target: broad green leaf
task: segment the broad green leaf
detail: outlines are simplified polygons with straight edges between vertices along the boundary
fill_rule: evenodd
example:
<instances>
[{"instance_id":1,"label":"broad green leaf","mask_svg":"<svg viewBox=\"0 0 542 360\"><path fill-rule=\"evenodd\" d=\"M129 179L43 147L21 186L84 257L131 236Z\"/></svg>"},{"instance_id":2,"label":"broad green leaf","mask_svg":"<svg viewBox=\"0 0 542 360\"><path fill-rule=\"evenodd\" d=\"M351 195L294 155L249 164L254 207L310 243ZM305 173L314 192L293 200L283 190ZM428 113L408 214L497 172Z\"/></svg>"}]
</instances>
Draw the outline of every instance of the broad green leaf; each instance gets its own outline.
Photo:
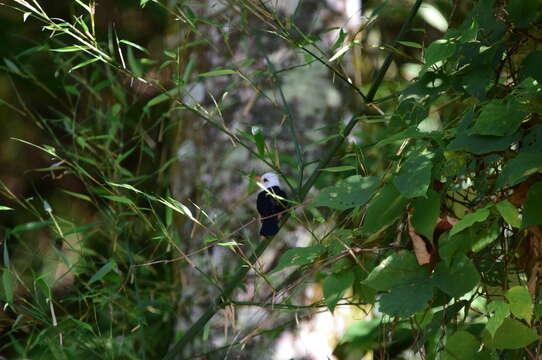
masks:
<instances>
[{"instance_id":1,"label":"broad green leaf","mask_svg":"<svg viewBox=\"0 0 542 360\"><path fill-rule=\"evenodd\" d=\"M512 204L508 200L504 200L496 204L496 208L505 221L513 227L518 228L521 226L521 218L520 220L518 209Z\"/></svg>"},{"instance_id":2,"label":"broad green leaf","mask_svg":"<svg viewBox=\"0 0 542 360\"><path fill-rule=\"evenodd\" d=\"M116 263L114 260L110 260L99 269L91 278L88 283L89 285L95 282L100 280L118 265Z\"/></svg>"},{"instance_id":3,"label":"broad green leaf","mask_svg":"<svg viewBox=\"0 0 542 360\"><path fill-rule=\"evenodd\" d=\"M501 230L497 223L493 222L488 224L484 223L480 224L480 226L472 228L471 237L473 240L471 244L471 250L475 252L479 252L487 246L492 243L497 239L500 234Z\"/></svg>"},{"instance_id":4,"label":"broad green leaf","mask_svg":"<svg viewBox=\"0 0 542 360\"><path fill-rule=\"evenodd\" d=\"M425 196L431 179L432 160L433 154L428 152L424 152L415 155L409 156L400 168L399 173L394 176L394 183L396 187L404 197L411 198Z\"/></svg>"},{"instance_id":5,"label":"broad green leaf","mask_svg":"<svg viewBox=\"0 0 542 360\"><path fill-rule=\"evenodd\" d=\"M498 329L493 337L486 331L483 332L483 340L486 345L491 348L502 349L520 349L530 344L539 339L539 337L535 331L514 319L506 318Z\"/></svg>"},{"instance_id":6,"label":"broad green leaf","mask_svg":"<svg viewBox=\"0 0 542 360\"><path fill-rule=\"evenodd\" d=\"M449 236L446 234L440 237L438 250L441 258L446 264L450 264L454 257L459 254L464 254L469 251L478 252L496 240L500 233L499 227L494 223L489 224L483 223L477 223L466 230L458 233L453 236Z\"/></svg>"},{"instance_id":7,"label":"broad green leaf","mask_svg":"<svg viewBox=\"0 0 542 360\"><path fill-rule=\"evenodd\" d=\"M279 259L279 263L275 269L273 269L273 273L292 266L301 266L309 264L315 261L319 257L323 255L326 251L325 247L321 245L316 245L314 246L296 248L290 249L283 254Z\"/></svg>"},{"instance_id":8,"label":"broad green leaf","mask_svg":"<svg viewBox=\"0 0 542 360\"><path fill-rule=\"evenodd\" d=\"M428 278L426 279L419 279L398 285L390 290L391 291L382 295L379 302L381 311L391 316L408 317L425 309L428 303L431 299L433 295L433 284Z\"/></svg>"},{"instance_id":9,"label":"broad green leaf","mask_svg":"<svg viewBox=\"0 0 542 360\"><path fill-rule=\"evenodd\" d=\"M416 258L413 253L405 250L393 254L384 259L380 264L371 271L363 283L377 290L385 291L389 290L398 285L427 279L428 275L426 269L418 264Z\"/></svg>"},{"instance_id":10,"label":"broad green leaf","mask_svg":"<svg viewBox=\"0 0 542 360\"><path fill-rule=\"evenodd\" d=\"M342 166L332 167L320 169L320 171L335 172L342 172L356 170L356 167L348 165L346 165Z\"/></svg>"},{"instance_id":11,"label":"broad green leaf","mask_svg":"<svg viewBox=\"0 0 542 360\"><path fill-rule=\"evenodd\" d=\"M221 70L216 70L199 74L198 73L198 77L204 78L209 77L220 76L236 74L238 72L237 71L229 69L219 69Z\"/></svg>"},{"instance_id":12,"label":"broad green leaf","mask_svg":"<svg viewBox=\"0 0 542 360\"><path fill-rule=\"evenodd\" d=\"M363 225L362 226L362 233L368 236L376 234L393 223L403 213L408 200L402 196L393 184L389 183L382 188L372 199L369 203Z\"/></svg>"},{"instance_id":13,"label":"broad green leaf","mask_svg":"<svg viewBox=\"0 0 542 360\"><path fill-rule=\"evenodd\" d=\"M514 134L527 114L527 112L522 104L516 101L493 100L493 101L483 107L479 116L469 133L470 134L501 136L508 136Z\"/></svg>"},{"instance_id":14,"label":"broad green leaf","mask_svg":"<svg viewBox=\"0 0 542 360\"><path fill-rule=\"evenodd\" d=\"M449 144L446 148L446 151L458 151L463 150L479 155L492 152L503 151L507 149L520 138L520 134L515 134L508 136L491 136L470 134L466 131L461 132L459 130L456 136Z\"/></svg>"},{"instance_id":15,"label":"broad green leaf","mask_svg":"<svg viewBox=\"0 0 542 360\"><path fill-rule=\"evenodd\" d=\"M327 187L320 192L313 203L314 206L323 206L339 210L344 210L364 205L369 199L380 184L380 180L375 177L362 177L358 175L355 175L338 182L335 186Z\"/></svg>"},{"instance_id":16,"label":"broad green leaf","mask_svg":"<svg viewBox=\"0 0 542 360\"><path fill-rule=\"evenodd\" d=\"M323 283L323 292L326 303L332 314L337 303L342 297L347 289L351 286L354 280L354 275L353 271L344 271L337 274L332 274L326 277Z\"/></svg>"},{"instance_id":17,"label":"broad green leaf","mask_svg":"<svg viewBox=\"0 0 542 360\"><path fill-rule=\"evenodd\" d=\"M510 304L510 310L515 317L525 320L529 324L533 315L534 306L531 299L528 289L524 286L515 286L508 290L505 295Z\"/></svg>"},{"instance_id":18,"label":"broad green leaf","mask_svg":"<svg viewBox=\"0 0 542 360\"><path fill-rule=\"evenodd\" d=\"M526 228L530 226L537 225L542 225L542 182L538 182L530 186L524 206L522 228ZM538 156L542 158L542 154Z\"/></svg>"},{"instance_id":19,"label":"broad green leaf","mask_svg":"<svg viewBox=\"0 0 542 360\"><path fill-rule=\"evenodd\" d=\"M503 168L501 173L496 181L496 185L501 188L507 185L509 186L513 186L525 180L529 176L542 170L542 157L539 153L521 152L514 158L508 161Z\"/></svg>"},{"instance_id":20,"label":"broad green leaf","mask_svg":"<svg viewBox=\"0 0 542 360\"><path fill-rule=\"evenodd\" d=\"M453 43L448 39L439 39L430 44L430 45L427 49L425 56L425 66L428 67L438 63L442 61L443 62L455 53L457 45Z\"/></svg>"},{"instance_id":21,"label":"broad green leaf","mask_svg":"<svg viewBox=\"0 0 542 360\"><path fill-rule=\"evenodd\" d=\"M493 338L496 332L510 312L510 305L500 300L496 300L487 305L487 309L489 313L492 313L487 323L485 328Z\"/></svg>"},{"instance_id":22,"label":"broad green leaf","mask_svg":"<svg viewBox=\"0 0 542 360\"><path fill-rule=\"evenodd\" d=\"M474 288L480 281L480 276L476 268L467 256L462 254L455 257L449 266L444 262L438 263L433 276L435 284L437 287L449 295L453 297L459 298Z\"/></svg>"},{"instance_id":23,"label":"broad green leaf","mask_svg":"<svg viewBox=\"0 0 542 360\"><path fill-rule=\"evenodd\" d=\"M456 359L467 360L471 359L474 360L478 360L478 350L480 347L480 341L473 335L469 332L465 331L456 331L453 335L449 336L446 342L445 349L445 353L443 359L448 360L458 360Z\"/></svg>"},{"instance_id":24,"label":"broad green leaf","mask_svg":"<svg viewBox=\"0 0 542 360\"><path fill-rule=\"evenodd\" d=\"M482 222L486 220L490 213L488 209L484 207L484 208L479 209L473 213L468 214L454 225L450 231L449 237L451 237L456 234L478 222Z\"/></svg>"},{"instance_id":25,"label":"broad green leaf","mask_svg":"<svg viewBox=\"0 0 542 360\"><path fill-rule=\"evenodd\" d=\"M422 198L414 199L412 203L413 213L411 218L411 222L416 231L432 242L433 238L433 234L440 214L440 205L441 201L440 194L430 189L427 194L427 198Z\"/></svg>"}]
</instances>

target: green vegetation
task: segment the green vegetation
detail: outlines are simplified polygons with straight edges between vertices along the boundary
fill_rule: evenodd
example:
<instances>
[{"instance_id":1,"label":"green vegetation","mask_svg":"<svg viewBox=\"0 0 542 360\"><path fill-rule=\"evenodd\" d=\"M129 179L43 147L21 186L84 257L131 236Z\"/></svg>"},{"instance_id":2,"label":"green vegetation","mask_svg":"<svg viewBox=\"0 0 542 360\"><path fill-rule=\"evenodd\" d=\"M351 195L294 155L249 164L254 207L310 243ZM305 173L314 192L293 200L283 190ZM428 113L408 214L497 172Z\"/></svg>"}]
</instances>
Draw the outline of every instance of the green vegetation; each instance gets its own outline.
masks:
<instances>
[{"instance_id":1,"label":"green vegetation","mask_svg":"<svg viewBox=\"0 0 542 360\"><path fill-rule=\"evenodd\" d=\"M297 331L320 311L350 310L347 330L334 334L333 354L338 359L380 358L469 359L537 359L541 355L542 267L542 1L363 1L363 20L349 28L330 1L269 2L263 1L60 1L16 0L0 5L1 26L0 104L2 153L0 159L0 252L0 354L8 358L107 358L114 359L271 358L282 333ZM281 230L275 238L259 239L254 194L259 189L253 175L267 171L279 173L294 208L282 218Z\"/></svg>"}]
</instances>

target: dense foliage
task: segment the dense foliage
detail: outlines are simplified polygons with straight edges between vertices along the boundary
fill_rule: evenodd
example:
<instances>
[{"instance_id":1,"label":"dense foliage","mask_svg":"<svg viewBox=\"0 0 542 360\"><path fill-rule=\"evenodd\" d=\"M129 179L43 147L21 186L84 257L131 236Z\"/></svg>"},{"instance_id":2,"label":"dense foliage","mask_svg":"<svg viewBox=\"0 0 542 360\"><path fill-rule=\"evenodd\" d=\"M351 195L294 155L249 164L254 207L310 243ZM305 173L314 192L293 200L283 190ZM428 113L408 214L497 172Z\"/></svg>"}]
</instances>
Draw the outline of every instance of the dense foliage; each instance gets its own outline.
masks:
<instances>
[{"instance_id":1,"label":"dense foliage","mask_svg":"<svg viewBox=\"0 0 542 360\"><path fill-rule=\"evenodd\" d=\"M2 239L0 353L12 358L145 358L267 356L274 339L324 308L336 314L339 308L351 309L349 326L332 350L337 359L356 359L370 352L376 358L400 358L409 353L425 359L539 358L542 314L542 49L541 0L435 2L430 8L449 12L452 25L443 35L421 28L422 0L406 4L369 2L371 14L354 32L302 15L314 11L311 0L290 7L255 1L207 2L140 0L140 9L124 5L133 17L148 16L146 25L175 29L157 44L134 31L130 37L119 32L110 14L100 13L100 3L75 0L67 10L37 1L14 0L0 9L14 13L25 27L44 27L36 44L4 56L2 71L16 89L13 101L2 101L4 116L20 116L33 131L8 130L10 146L40 159L18 177L1 180ZM284 217L278 237L260 240L250 194L257 190L254 167L280 173L294 208ZM368 34L376 29L391 33L375 49L369 46ZM306 295L306 288L322 286L319 296ZM244 309L257 307L264 312L243 314ZM32 186L16 185L24 177Z\"/></svg>"}]
</instances>

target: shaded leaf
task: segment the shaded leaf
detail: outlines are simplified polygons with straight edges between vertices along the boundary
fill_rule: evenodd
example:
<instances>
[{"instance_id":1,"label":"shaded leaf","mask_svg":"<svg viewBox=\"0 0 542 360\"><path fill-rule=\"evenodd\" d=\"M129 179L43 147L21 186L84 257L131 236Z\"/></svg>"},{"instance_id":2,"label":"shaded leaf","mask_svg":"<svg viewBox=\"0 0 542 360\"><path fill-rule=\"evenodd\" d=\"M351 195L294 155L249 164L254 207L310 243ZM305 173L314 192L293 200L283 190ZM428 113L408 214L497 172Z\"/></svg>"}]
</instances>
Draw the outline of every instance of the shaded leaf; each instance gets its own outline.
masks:
<instances>
[{"instance_id":1,"label":"shaded leaf","mask_svg":"<svg viewBox=\"0 0 542 360\"><path fill-rule=\"evenodd\" d=\"M474 288L480 281L480 276L477 269L467 256L463 254L455 257L453 261L448 265L444 262L440 262L435 269L434 277L435 285L440 289L449 295L457 298L462 296Z\"/></svg>"},{"instance_id":2,"label":"shaded leaf","mask_svg":"<svg viewBox=\"0 0 542 360\"><path fill-rule=\"evenodd\" d=\"M455 53L456 49L456 44L452 43L449 39L439 39L430 44L426 51L425 58L425 65L428 67L437 63L441 61L444 61Z\"/></svg>"},{"instance_id":3,"label":"shaded leaf","mask_svg":"<svg viewBox=\"0 0 542 360\"><path fill-rule=\"evenodd\" d=\"M348 165L346 165L342 166L332 167L320 169L320 171L335 172L340 172L356 170L356 167Z\"/></svg>"},{"instance_id":4,"label":"shaded leaf","mask_svg":"<svg viewBox=\"0 0 542 360\"><path fill-rule=\"evenodd\" d=\"M508 161L503 168L501 173L496 181L496 185L501 188L507 185L513 186L525 180L529 176L542 170L542 157L539 153L523 152L514 158Z\"/></svg>"},{"instance_id":5,"label":"shaded leaf","mask_svg":"<svg viewBox=\"0 0 542 360\"><path fill-rule=\"evenodd\" d=\"M344 210L363 205L366 203L380 184L380 180L375 177L362 177L358 175L353 175L339 182L335 186L327 187L321 191L316 198L313 204L315 206L324 206L339 210Z\"/></svg>"},{"instance_id":6,"label":"shaded leaf","mask_svg":"<svg viewBox=\"0 0 542 360\"><path fill-rule=\"evenodd\" d=\"M100 280L118 265L116 263L114 260L110 260L99 269L91 278L88 283L89 285L95 282Z\"/></svg>"},{"instance_id":7,"label":"shaded leaf","mask_svg":"<svg viewBox=\"0 0 542 360\"><path fill-rule=\"evenodd\" d=\"M326 277L323 283L323 292L326 304L330 311L333 312L335 307L337 303L342 297L347 289L351 286L354 280L354 273L351 271L344 271L337 274L332 274Z\"/></svg>"},{"instance_id":8,"label":"shaded leaf","mask_svg":"<svg viewBox=\"0 0 542 360\"><path fill-rule=\"evenodd\" d=\"M273 273L292 266L301 266L309 264L315 261L319 257L323 255L326 251L325 247L321 245L316 245L314 246L296 248L290 249L283 254L279 259L279 263L275 269L273 269Z\"/></svg>"},{"instance_id":9,"label":"shaded leaf","mask_svg":"<svg viewBox=\"0 0 542 360\"><path fill-rule=\"evenodd\" d=\"M542 182L538 182L532 185L531 185L527 194L527 198L524 203L523 219L522 224L522 228L526 228L530 226L537 225L542 225Z\"/></svg>"},{"instance_id":10,"label":"shaded leaf","mask_svg":"<svg viewBox=\"0 0 542 360\"><path fill-rule=\"evenodd\" d=\"M412 203L413 213L411 219L412 224L417 232L426 237L427 239L432 240L434 231L437 224L440 213L440 194L430 189L427 194L427 198L422 198L414 199Z\"/></svg>"},{"instance_id":11,"label":"shaded leaf","mask_svg":"<svg viewBox=\"0 0 542 360\"><path fill-rule=\"evenodd\" d=\"M481 112L470 132L470 134L486 135L501 136L505 136L514 134L520 125L527 113L522 104L516 101L510 101L494 100L483 107Z\"/></svg>"},{"instance_id":12,"label":"shaded leaf","mask_svg":"<svg viewBox=\"0 0 542 360\"><path fill-rule=\"evenodd\" d=\"M368 206L364 222L362 226L362 232L368 236L376 234L386 227L392 225L395 220L402 214L408 200L402 196L393 184L387 184L373 197Z\"/></svg>"},{"instance_id":13,"label":"shaded leaf","mask_svg":"<svg viewBox=\"0 0 542 360\"><path fill-rule=\"evenodd\" d=\"M415 256L410 252L405 250L391 255L385 259L376 267L371 271L363 283L377 290L384 291L389 290L398 285L421 280L424 280L428 278L427 271L417 263Z\"/></svg>"},{"instance_id":14,"label":"shaded leaf","mask_svg":"<svg viewBox=\"0 0 542 360\"><path fill-rule=\"evenodd\" d=\"M431 175L433 153L425 152L418 154L409 156L402 166L398 174L395 175L394 180L394 184L404 197L409 198L425 196L430 183Z\"/></svg>"},{"instance_id":15,"label":"shaded leaf","mask_svg":"<svg viewBox=\"0 0 542 360\"><path fill-rule=\"evenodd\" d=\"M428 279L415 279L418 281L411 281L399 285L395 287L388 293L382 295L379 302L381 311L391 316L407 317L423 310L431 299L433 295L433 283Z\"/></svg>"}]
</instances>

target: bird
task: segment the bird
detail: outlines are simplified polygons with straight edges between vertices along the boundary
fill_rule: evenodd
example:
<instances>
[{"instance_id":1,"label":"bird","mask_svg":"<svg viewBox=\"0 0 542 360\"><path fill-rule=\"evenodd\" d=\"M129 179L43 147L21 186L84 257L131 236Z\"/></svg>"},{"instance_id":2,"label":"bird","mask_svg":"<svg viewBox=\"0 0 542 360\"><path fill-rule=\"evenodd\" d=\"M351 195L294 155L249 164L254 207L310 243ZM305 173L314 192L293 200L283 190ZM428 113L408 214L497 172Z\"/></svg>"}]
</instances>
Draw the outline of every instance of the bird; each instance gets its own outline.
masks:
<instances>
[{"instance_id":1,"label":"bird","mask_svg":"<svg viewBox=\"0 0 542 360\"><path fill-rule=\"evenodd\" d=\"M261 221L260 236L269 237L276 235L279 230L279 214L288 209L287 195L280 187L279 177L274 173L268 172L257 178L256 179L263 188L259 193L257 199L257 209L261 217Z\"/></svg>"}]
</instances>

